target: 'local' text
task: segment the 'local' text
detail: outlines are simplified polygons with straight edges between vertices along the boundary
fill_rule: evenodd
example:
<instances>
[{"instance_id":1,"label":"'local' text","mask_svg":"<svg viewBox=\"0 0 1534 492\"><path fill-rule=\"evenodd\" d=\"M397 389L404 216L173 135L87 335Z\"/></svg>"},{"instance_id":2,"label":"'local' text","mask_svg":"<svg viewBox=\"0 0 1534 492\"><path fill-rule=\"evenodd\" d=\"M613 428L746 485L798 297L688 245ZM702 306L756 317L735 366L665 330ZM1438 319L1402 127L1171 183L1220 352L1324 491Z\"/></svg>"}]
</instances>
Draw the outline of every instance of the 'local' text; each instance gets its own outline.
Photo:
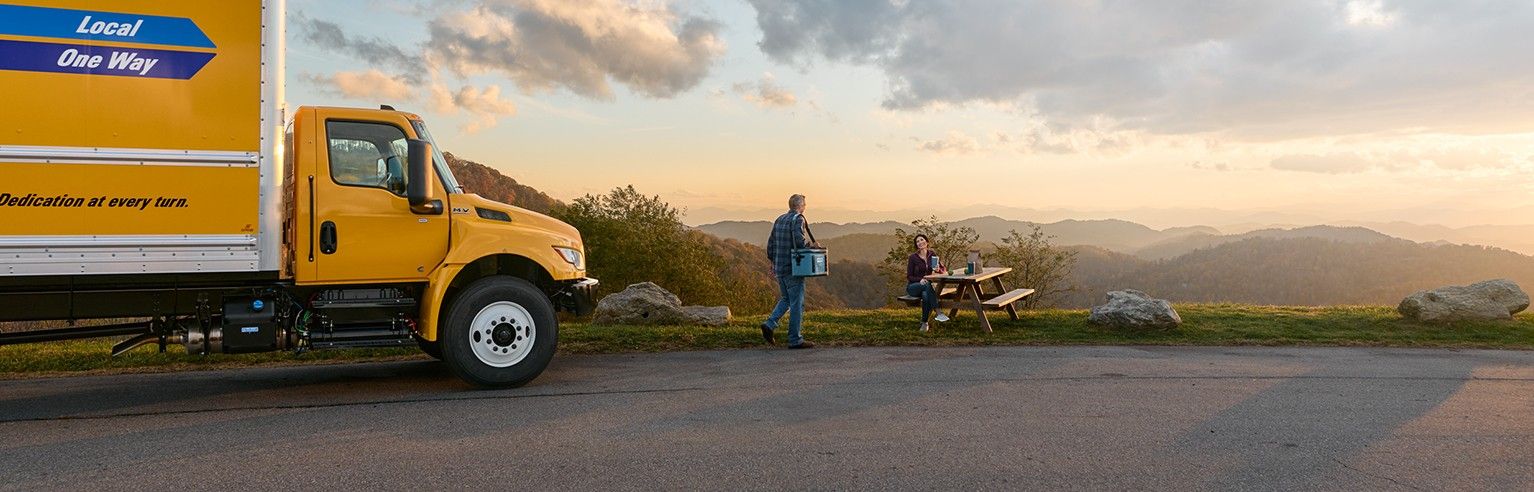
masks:
<instances>
[{"instance_id":1,"label":"'local' text","mask_svg":"<svg viewBox=\"0 0 1534 492\"><path fill-rule=\"evenodd\" d=\"M96 21L92 23L92 16L86 15L82 20L76 30L77 33L84 34L96 34L127 37L135 37L143 22L142 18L133 23L121 22L114 22Z\"/></svg>"}]
</instances>

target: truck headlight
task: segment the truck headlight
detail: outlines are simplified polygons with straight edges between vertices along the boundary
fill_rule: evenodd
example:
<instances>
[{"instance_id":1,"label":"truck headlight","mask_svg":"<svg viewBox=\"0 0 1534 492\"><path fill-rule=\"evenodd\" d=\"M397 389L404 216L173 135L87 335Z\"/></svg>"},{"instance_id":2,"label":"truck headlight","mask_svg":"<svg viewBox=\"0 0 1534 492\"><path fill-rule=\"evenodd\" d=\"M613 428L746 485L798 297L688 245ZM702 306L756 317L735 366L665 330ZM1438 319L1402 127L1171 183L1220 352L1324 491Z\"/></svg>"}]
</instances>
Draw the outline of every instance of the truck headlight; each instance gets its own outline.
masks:
<instances>
[{"instance_id":1,"label":"truck headlight","mask_svg":"<svg viewBox=\"0 0 1534 492\"><path fill-rule=\"evenodd\" d=\"M567 262L578 269L584 269L583 258L581 251L573 248L554 246L553 249Z\"/></svg>"}]
</instances>

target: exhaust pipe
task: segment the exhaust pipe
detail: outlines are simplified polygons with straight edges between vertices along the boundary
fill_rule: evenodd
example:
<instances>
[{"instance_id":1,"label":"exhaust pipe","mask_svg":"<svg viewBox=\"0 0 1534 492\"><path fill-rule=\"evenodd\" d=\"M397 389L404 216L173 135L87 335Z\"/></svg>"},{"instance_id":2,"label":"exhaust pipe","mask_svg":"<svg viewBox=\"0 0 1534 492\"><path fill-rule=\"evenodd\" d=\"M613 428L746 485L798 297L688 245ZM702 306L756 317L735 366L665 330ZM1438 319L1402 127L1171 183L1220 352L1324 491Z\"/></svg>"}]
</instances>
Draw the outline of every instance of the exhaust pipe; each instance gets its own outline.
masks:
<instances>
[{"instance_id":1,"label":"exhaust pipe","mask_svg":"<svg viewBox=\"0 0 1534 492\"><path fill-rule=\"evenodd\" d=\"M160 334L152 333L143 333L118 343L113 348L111 356L115 357L119 356L135 348L152 343L157 343L163 347L164 343L163 338Z\"/></svg>"},{"instance_id":2,"label":"exhaust pipe","mask_svg":"<svg viewBox=\"0 0 1534 492\"><path fill-rule=\"evenodd\" d=\"M162 353L165 345L172 344L179 344L184 346L188 354L203 354L218 353L222 351L222 332L220 328L212 327L206 336L199 330L186 330L167 335L153 332L141 334L113 345L112 356L119 356L136 348L153 343L159 344Z\"/></svg>"}]
</instances>

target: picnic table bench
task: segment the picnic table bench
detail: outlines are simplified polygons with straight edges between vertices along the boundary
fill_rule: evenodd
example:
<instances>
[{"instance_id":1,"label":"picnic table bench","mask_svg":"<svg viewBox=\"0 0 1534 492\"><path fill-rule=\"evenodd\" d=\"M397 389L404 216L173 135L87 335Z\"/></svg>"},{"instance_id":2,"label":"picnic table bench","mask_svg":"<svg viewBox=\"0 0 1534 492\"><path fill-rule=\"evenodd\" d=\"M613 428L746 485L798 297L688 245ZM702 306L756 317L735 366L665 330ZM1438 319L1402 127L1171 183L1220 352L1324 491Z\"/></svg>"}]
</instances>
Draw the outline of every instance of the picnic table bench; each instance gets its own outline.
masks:
<instances>
[{"instance_id":1,"label":"picnic table bench","mask_svg":"<svg viewBox=\"0 0 1534 492\"><path fill-rule=\"evenodd\" d=\"M919 306L921 302L921 298L908 295L897 296L896 299L910 306ZM954 286L949 286L938 292L938 294L940 299L951 298L957 293L958 288Z\"/></svg>"}]
</instances>

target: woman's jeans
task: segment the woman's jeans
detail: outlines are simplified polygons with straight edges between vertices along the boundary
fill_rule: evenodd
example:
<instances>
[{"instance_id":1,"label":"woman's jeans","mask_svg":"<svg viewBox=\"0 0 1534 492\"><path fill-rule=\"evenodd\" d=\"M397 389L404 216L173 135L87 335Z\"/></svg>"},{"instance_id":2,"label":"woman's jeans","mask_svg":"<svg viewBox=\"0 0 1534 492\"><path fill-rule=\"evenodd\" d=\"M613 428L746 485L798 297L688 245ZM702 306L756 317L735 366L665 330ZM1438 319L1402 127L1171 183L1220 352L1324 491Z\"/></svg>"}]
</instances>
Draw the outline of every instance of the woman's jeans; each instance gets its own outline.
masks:
<instances>
[{"instance_id":1,"label":"woman's jeans","mask_svg":"<svg viewBox=\"0 0 1534 492\"><path fill-rule=\"evenodd\" d=\"M925 284L919 282L908 284L906 291L908 296L915 297L919 297L922 301L922 323L928 322L931 312L938 308L938 295L933 286L929 283Z\"/></svg>"},{"instance_id":2,"label":"woman's jeans","mask_svg":"<svg viewBox=\"0 0 1534 492\"><path fill-rule=\"evenodd\" d=\"M788 344L794 347L804 342L801 333L804 299L805 277L785 276L778 276L777 279L780 289L778 301L766 323L769 330L775 330L779 325L779 320L786 312L789 316L789 323Z\"/></svg>"}]
</instances>

